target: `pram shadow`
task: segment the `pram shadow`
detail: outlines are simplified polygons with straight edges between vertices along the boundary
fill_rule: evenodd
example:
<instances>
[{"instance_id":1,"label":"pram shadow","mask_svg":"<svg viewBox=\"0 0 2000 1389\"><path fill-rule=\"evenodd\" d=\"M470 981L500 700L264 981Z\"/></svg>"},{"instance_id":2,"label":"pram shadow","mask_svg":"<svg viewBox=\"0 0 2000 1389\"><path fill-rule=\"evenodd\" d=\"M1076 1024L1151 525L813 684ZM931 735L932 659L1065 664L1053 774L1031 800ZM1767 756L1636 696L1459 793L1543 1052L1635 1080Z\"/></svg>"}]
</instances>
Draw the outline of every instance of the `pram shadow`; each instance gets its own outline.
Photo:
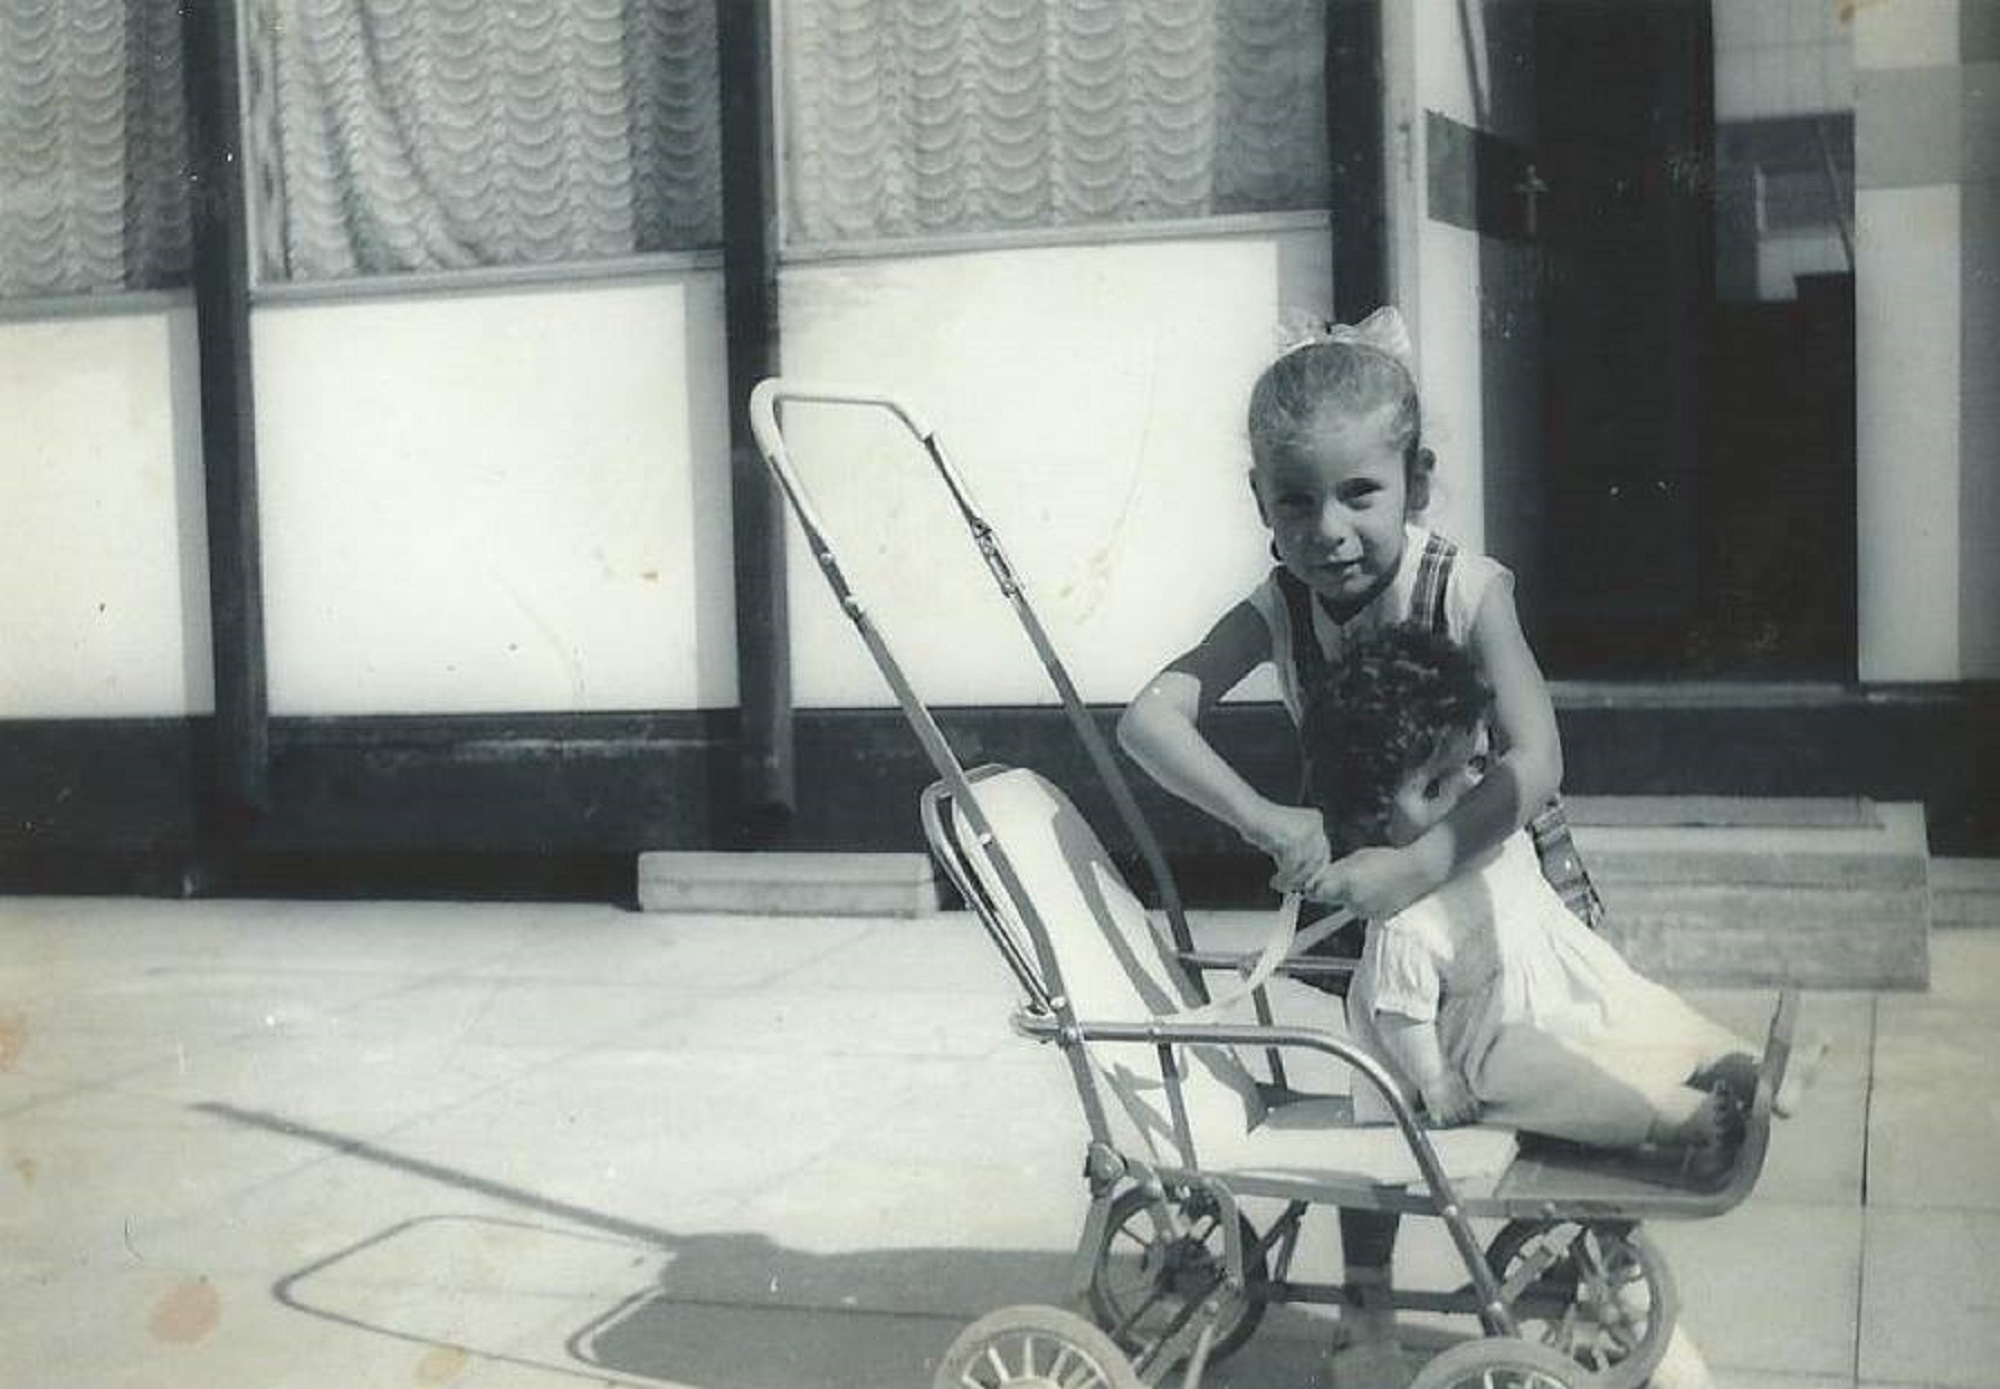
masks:
<instances>
[{"instance_id":1,"label":"pram shadow","mask_svg":"<svg viewBox=\"0 0 2000 1389\"><path fill-rule=\"evenodd\" d=\"M685 1233L604 1213L270 1113L212 1104L196 1108L236 1123L273 1131L506 1205L519 1215L440 1212L399 1220L275 1280L271 1294L286 1308L364 1333L579 1380L677 1384L709 1389L872 1389L928 1386L940 1355L963 1326L985 1311L1020 1302L1064 1303L1070 1286L1070 1253L1056 1250L932 1247L811 1250L788 1247L755 1230ZM1300 1308L1273 1307L1252 1344L1204 1377L1210 1385L1312 1381L1328 1340L1328 1322Z\"/></svg>"},{"instance_id":2,"label":"pram shadow","mask_svg":"<svg viewBox=\"0 0 2000 1389\"><path fill-rule=\"evenodd\" d=\"M777 1386L828 1386L833 1389L929 1384L939 1357L961 1327L986 1310L1022 1302L1062 1303L1068 1286L1069 1256L1063 1252L925 1248L817 1254L777 1246L759 1237L722 1236L678 1253L661 1286L635 1297L574 1334L568 1346L573 1358L603 1371L720 1389L773 1389ZM1327 1325L1290 1308L1274 1308L1254 1342L1205 1377L1205 1384L1309 1383L1326 1341ZM695 1290L727 1285L769 1267L782 1295L762 1300L706 1296Z\"/></svg>"}]
</instances>

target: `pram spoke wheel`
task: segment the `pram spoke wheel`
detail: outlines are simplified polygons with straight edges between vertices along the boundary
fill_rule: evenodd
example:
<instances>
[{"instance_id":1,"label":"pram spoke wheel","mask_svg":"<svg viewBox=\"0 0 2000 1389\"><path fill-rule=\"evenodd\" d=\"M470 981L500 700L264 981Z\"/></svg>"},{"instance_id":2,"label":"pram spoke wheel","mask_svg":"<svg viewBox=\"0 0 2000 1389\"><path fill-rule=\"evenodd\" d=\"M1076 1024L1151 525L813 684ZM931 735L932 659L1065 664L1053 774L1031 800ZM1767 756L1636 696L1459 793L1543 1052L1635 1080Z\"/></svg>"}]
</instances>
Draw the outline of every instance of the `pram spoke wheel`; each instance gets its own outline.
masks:
<instances>
[{"instance_id":1,"label":"pram spoke wheel","mask_svg":"<svg viewBox=\"0 0 2000 1389\"><path fill-rule=\"evenodd\" d=\"M1252 1336L1265 1311L1265 1302L1223 1287L1226 1268L1225 1233L1216 1210L1183 1201L1170 1213L1165 1200L1133 1187L1114 1199L1093 1267L1088 1299L1096 1321L1128 1352L1141 1356L1183 1323L1188 1306L1213 1296L1221 1300L1208 1362L1213 1364L1242 1346ZM1249 1220L1239 1214L1246 1288L1267 1281L1266 1255ZM1179 1233L1168 1227L1170 1214L1178 1217Z\"/></svg>"},{"instance_id":2,"label":"pram spoke wheel","mask_svg":"<svg viewBox=\"0 0 2000 1389\"><path fill-rule=\"evenodd\" d=\"M1142 1389L1143 1382L1126 1357L1104 1333L1079 1316L1056 1307L1021 1304L989 1313L965 1328L948 1347L933 1378L933 1389Z\"/></svg>"},{"instance_id":3,"label":"pram spoke wheel","mask_svg":"<svg viewBox=\"0 0 2000 1389\"><path fill-rule=\"evenodd\" d=\"M1657 1367L1675 1327L1679 1309L1678 1294L1663 1252L1637 1227L1576 1222L1513 1221L1501 1229L1486 1253L1524 1337L1554 1350L1591 1375L1591 1383L1604 1389L1639 1389Z\"/></svg>"},{"instance_id":4,"label":"pram spoke wheel","mask_svg":"<svg viewBox=\"0 0 2000 1389\"><path fill-rule=\"evenodd\" d=\"M1415 1376L1409 1389L1572 1389L1591 1380L1572 1359L1542 1343L1497 1336L1457 1343L1427 1362Z\"/></svg>"}]
</instances>

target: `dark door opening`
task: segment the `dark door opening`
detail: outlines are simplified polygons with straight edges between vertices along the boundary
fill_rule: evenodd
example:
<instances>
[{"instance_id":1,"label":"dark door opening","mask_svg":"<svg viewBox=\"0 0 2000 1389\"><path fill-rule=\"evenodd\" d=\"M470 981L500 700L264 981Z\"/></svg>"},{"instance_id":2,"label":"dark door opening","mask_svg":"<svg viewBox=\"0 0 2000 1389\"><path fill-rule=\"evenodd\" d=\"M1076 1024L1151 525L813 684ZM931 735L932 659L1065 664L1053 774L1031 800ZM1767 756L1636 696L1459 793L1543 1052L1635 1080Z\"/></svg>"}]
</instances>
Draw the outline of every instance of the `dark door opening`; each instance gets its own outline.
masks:
<instances>
[{"instance_id":1,"label":"dark door opening","mask_svg":"<svg viewBox=\"0 0 2000 1389\"><path fill-rule=\"evenodd\" d=\"M1852 273L1799 278L1796 295L1767 302L1719 281L1719 267L1739 281L1743 216L1750 216L1752 251L1785 186L1744 165L1739 122L1716 123L1714 30L1708 0L1649 0L1631 4L1546 0L1534 6L1535 148L1543 335L1541 525L1537 602L1523 614L1550 674L1570 678L1688 677L1851 678L1855 665ZM1821 124L1822 188L1839 173Z\"/></svg>"}]
</instances>

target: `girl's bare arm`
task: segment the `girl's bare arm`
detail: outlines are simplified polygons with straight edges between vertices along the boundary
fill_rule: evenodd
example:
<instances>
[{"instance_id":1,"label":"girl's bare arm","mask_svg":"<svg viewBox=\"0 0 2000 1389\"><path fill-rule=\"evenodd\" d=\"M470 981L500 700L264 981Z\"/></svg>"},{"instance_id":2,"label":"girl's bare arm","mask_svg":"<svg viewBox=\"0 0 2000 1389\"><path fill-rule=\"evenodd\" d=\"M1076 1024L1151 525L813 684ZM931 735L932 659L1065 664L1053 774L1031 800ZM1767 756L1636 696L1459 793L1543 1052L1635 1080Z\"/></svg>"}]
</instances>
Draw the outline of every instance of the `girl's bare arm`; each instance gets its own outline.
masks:
<instances>
[{"instance_id":1,"label":"girl's bare arm","mask_svg":"<svg viewBox=\"0 0 2000 1389\"><path fill-rule=\"evenodd\" d=\"M1497 585L1483 600L1473 626L1471 648L1494 695L1493 729L1496 752L1484 778L1433 828L1409 847L1424 858L1427 871L1441 885L1473 858L1527 824L1560 788L1563 766L1556 717L1548 687L1521 628L1511 592Z\"/></svg>"},{"instance_id":2,"label":"girl's bare arm","mask_svg":"<svg viewBox=\"0 0 2000 1389\"><path fill-rule=\"evenodd\" d=\"M1562 776L1562 758L1552 698L1523 632L1510 592L1498 584L1483 599L1471 632L1470 648L1494 694L1493 729L1496 752L1484 777L1437 824L1400 849L1364 849L1332 864L1305 888L1311 897L1347 906L1365 919L1382 920L1443 885L1473 860L1525 825L1558 790Z\"/></svg>"},{"instance_id":3,"label":"girl's bare arm","mask_svg":"<svg viewBox=\"0 0 2000 1389\"><path fill-rule=\"evenodd\" d=\"M1123 714L1117 728L1120 746L1162 787L1227 825L1276 861L1280 875L1304 876L1324 865L1330 856L1321 818L1315 809L1274 803L1256 790L1213 747L1199 729L1200 720L1217 701L1271 655L1269 634L1262 615L1246 600L1228 611L1196 646L1170 664L1142 689Z\"/></svg>"}]
</instances>

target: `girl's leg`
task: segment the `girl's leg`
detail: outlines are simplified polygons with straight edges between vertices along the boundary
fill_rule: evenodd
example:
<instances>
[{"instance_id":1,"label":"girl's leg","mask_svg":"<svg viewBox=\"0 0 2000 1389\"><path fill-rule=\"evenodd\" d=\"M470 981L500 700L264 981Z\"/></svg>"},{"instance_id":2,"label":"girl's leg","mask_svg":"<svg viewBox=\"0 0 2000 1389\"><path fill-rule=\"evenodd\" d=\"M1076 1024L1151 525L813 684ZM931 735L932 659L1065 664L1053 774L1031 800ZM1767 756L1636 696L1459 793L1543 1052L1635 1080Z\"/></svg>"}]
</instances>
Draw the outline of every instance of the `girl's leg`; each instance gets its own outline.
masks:
<instances>
[{"instance_id":1,"label":"girl's leg","mask_svg":"<svg viewBox=\"0 0 2000 1389\"><path fill-rule=\"evenodd\" d=\"M1341 1208L1338 1213L1344 1261L1350 1271L1360 1268L1388 1270L1392 1261L1394 1246L1400 1229L1400 1215L1394 1212Z\"/></svg>"},{"instance_id":2,"label":"girl's leg","mask_svg":"<svg viewBox=\"0 0 2000 1389\"><path fill-rule=\"evenodd\" d=\"M1397 1340L1393 1300L1392 1257L1401 1218L1395 1213L1342 1208L1338 1211L1346 1282L1352 1301L1342 1312L1343 1341L1328 1366L1334 1389L1403 1389L1411 1375Z\"/></svg>"}]
</instances>

